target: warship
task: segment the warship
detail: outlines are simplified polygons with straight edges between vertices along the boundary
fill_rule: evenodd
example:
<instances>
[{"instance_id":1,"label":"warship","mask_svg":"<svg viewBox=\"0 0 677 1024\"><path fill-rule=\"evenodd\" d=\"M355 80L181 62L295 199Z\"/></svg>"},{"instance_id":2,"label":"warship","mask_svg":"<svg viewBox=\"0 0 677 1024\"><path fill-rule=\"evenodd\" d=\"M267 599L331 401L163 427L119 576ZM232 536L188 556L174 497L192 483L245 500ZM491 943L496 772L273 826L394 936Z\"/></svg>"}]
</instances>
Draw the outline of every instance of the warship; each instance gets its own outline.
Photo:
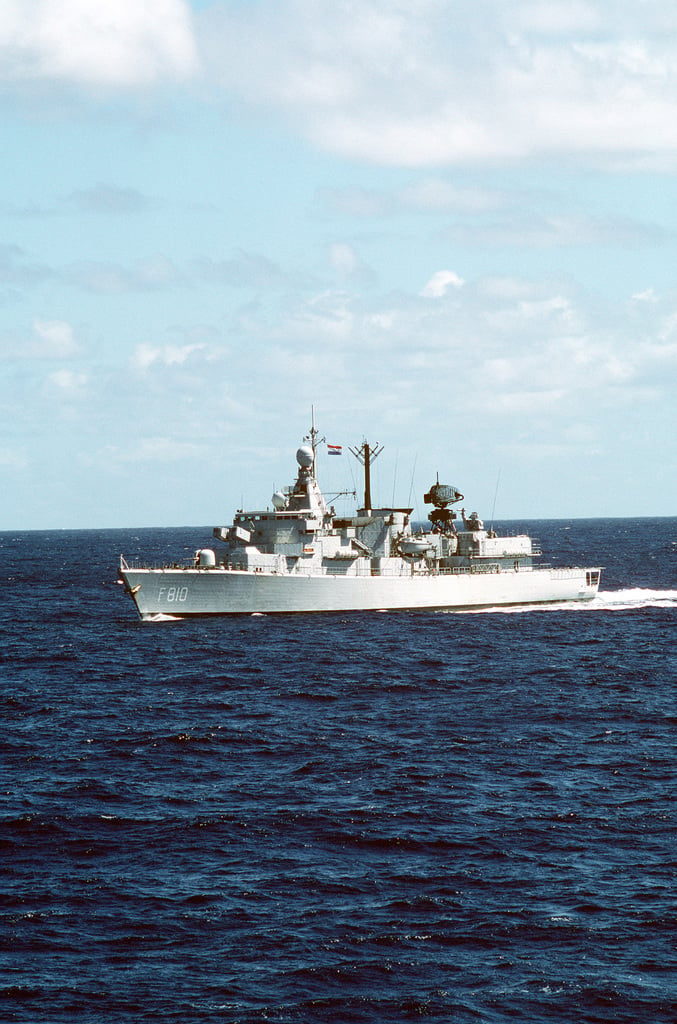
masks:
<instances>
[{"instance_id":1,"label":"warship","mask_svg":"<svg viewBox=\"0 0 677 1024\"><path fill-rule=\"evenodd\" d=\"M411 508L372 507L370 469L383 447L365 442L350 450L364 468L364 503L352 516L340 516L327 504L316 478L317 449L326 442L318 436L313 416L311 429L296 452L297 474L294 485L273 494L270 507L260 511L237 511L230 526L213 528L213 537L220 545L200 548L190 560L155 567L120 556L119 579L131 597L142 620L244 614L341 612L428 609L466 610L592 600L599 587L601 568L551 567L535 562L542 554L539 543L527 535L499 536L492 528L486 529L478 514L452 510L465 499L455 486L434 482L423 498L432 508L425 528L414 529ZM339 454L338 446L327 445L328 454Z\"/></svg>"}]
</instances>

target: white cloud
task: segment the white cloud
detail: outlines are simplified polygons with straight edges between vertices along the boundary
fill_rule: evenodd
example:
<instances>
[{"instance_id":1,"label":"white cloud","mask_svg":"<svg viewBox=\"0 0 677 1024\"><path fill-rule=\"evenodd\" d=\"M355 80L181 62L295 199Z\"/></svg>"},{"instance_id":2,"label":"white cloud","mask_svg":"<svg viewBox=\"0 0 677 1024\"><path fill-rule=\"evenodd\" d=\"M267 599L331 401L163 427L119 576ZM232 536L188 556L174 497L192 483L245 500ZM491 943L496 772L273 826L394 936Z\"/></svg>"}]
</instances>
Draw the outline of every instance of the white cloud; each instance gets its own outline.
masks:
<instances>
[{"instance_id":1,"label":"white cloud","mask_svg":"<svg viewBox=\"0 0 677 1024\"><path fill-rule=\"evenodd\" d=\"M546 330L569 331L576 325L576 311L567 297L556 295L531 300L521 299L516 302L504 305L497 309L485 309L481 314L492 330L510 333L525 329L542 331Z\"/></svg>"},{"instance_id":2,"label":"white cloud","mask_svg":"<svg viewBox=\"0 0 677 1024\"><path fill-rule=\"evenodd\" d=\"M155 364L166 366L179 366L184 364L197 352L204 353L207 345L200 343L177 345L153 346L143 342L135 350L130 361L133 369L139 372L144 372Z\"/></svg>"},{"instance_id":3,"label":"white cloud","mask_svg":"<svg viewBox=\"0 0 677 1024\"><path fill-rule=\"evenodd\" d=\"M81 347L76 339L72 325L65 321L36 319L33 323L31 333L18 332L0 337L0 358L8 360L64 360L72 358L81 353Z\"/></svg>"},{"instance_id":4,"label":"white cloud","mask_svg":"<svg viewBox=\"0 0 677 1024\"><path fill-rule=\"evenodd\" d=\"M72 397L76 396L82 393L88 382L88 378L86 373L65 369L61 369L50 374L48 378L49 383L65 396Z\"/></svg>"},{"instance_id":5,"label":"white cloud","mask_svg":"<svg viewBox=\"0 0 677 1024\"><path fill-rule=\"evenodd\" d=\"M511 16L516 29L548 36L578 33L582 30L588 32L597 32L603 29L603 5L594 0L590 2L571 0L564 4L559 0L526 0L520 4L516 4Z\"/></svg>"},{"instance_id":6,"label":"white cloud","mask_svg":"<svg viewBox=\"0 0 677 1024\"><path fill-rule=\"evenodd\" d=\"M499 299L505 301L527 300L538 294L538 287L532 282L522 278L510 277L488 277L478 283L479 294L489 300Z\"/></svg>"},{"instance_id":7,"label":"white cloud","mask_svg":"<svg viewBox=\"0 0 677 1024\"><path fill-rule=\"evenodd\" d=\"M658 337L661 342L674 338L677 333L677 312L671 312L665 317L660 326Z\"/></svg>"},{"instance_id":8,"label":"white cloud","mask_svg":"<svg viewBox=\"0 0 677 1024\"><path fill-rule=\"evenodd\" d=\"M245 102L281 111L319 145L344 156L400 166L427 167L470 161L564 153L614 156L676 154L677 63L670 26L676 21L661 4L591 0L567 5L518 0L508 5L497 0L481 0L460 10L454 0L366 0L357 6L347 0L283 0L276 4L213 4L200 15L200 34L206 65L213 80Z\"/></svg>"},{"instance_id":9,"label":"white cloud","mask_svg":"<svg viewBox=\"0 0 677 1024\"><path fill-rule=\"evenodd\" d=\"M642 303L650 303L655 304L658 300L658 296L655 290L651 287L640 292L633 294L631 298L633 302Z\"/></svg>"},{"instance_id":10,"label":"white cloud","mask_svg":"<svg viewBox=\"0 0 677 1024\"><path fill-rule=\"evenodd\" d=\"M348 0L252 0L244 5L218 0L193 13L187 0L123 0L5 0L0 7L0 77L11 82L41 80L115 89L141 87L168 80L199 80L215 96L282 115L318 146L346 157L397 166L429 168L481 160L516 159L564 153L618 161L632 158L671 161L677 156L677 137L672 129L677 105L677 63L672 36L677 20L663 4L581 0L570 5L551 2L481 0L460 10L455 0L364 0L359 6ZM431 183L403 201L431 210L470 203L483 210L492 199L467 189L465 196Z\"/></svg>"},{"instance_id":11,"label":"white cloud","mask_svg":"<svg viewBox=\"0 0 677 1024\"><path fill-rule=\"evenodd\" d=\"M360 286L367 288L375 283L377 276L372 268L365 263L352 245L342 242L336 242L329 247L329 261L338 279L343 282L349 282L354 287Z\"/></svg>"},{"instance_id":12,"label":"white cloud","mask_svg":"<svg viewBox=\"0 0 677 1024\"><path fill-rule=\"evenodd\" d=\"M36 320L34 324L34 328L38 341L39 350L44 358L68 358L78 353L79 347L75 340L72 326L66 322L57 320L48 321Z\"/></svg>"},{"instance_id":13,"label":"white cloud","mask_svg":"<svg viewBox=\"0 0 677 1024\"><path fill-rule=\"evenodd\" d=\"M502 198L496 193L479 188L461 187L439 178L426 178L412 183L403 189L399 196L402 207L422 212L426 211L436 214L443 212L456 212L460 211L477 213L492 209L502 204Z\"/></svg>"},{"instance_id":14,"label":"white cloud","mask_svg":"<svg viewBox=\"0 0 677 1024\"><path fill-rule=\"evenodd\" d=\"M486 476L486 463L525 444L550 476L533 481L532 509L551 509L567 460L584 464L595 450L607 449L615 475L644 458L637 425L665 422L664 436L671 456L672 382L677 361L676 296L638 304L629 299L621 308L570 284L518 278L469 280L448 299L436 300L394 290L366 294L330 289L310 297L285 295L265 304L248 304L246 317L236 310L209 328L174 327L170 337L137 346L131 362L82 367L78 362L46 368L51 374L40 388L21 365L5 367L13 409L4 443L9 453L20 420L40 435L29 450L31 463L41 464L43 439L56 434L60 450L73 450L91 459L104 489L134 462L143 468L140 503L128 514L152 523L170 463L182 462L188 474L221 466L216 493L189 487L158 514L211 521L214 497L235 508L243 485L257 502L288 467L286 460L244 466L236 480L231 469L240 458L242 436L254 450L278 436L293 447L297 430L306 428L305 416L314 402L322 428L347 444L364 429L387 444L387 454L425 445L426 473L453 463L466 494L478 492L473 476ZM51 339L52 351L68 351L69 333L47 323L41 333ZM519 488L505 506L519 515ZM513 460L505 454L506 477ZM561 512L572 511L562 497Z\"/></svg>"},{"instance_id":15,"label":"white cloud","mask_svg":"<svg viewBox=\"0 0 677 1024\"><path fill-rule=\"evenodd\" d=\"M0 10L0 76L9 79L39 79L118 87L138 86L166 79L182 78L193 73L196 66L196 53L189 6L182 0L52 0L4 0Z\"/></svg>"},{"instance_id":16,"label":"white cloud","mask_svg":"<svg viewBox=\"0 0 677 1024\"><path fill-rule=\"evenodd\" d=\"M330 260L332 265L336 271L345 276L349 276L354 273L358 265L358 259L353 247L344 243L336 243L330 247Z\"/></svg>"},{"instance_id":17,"label":"white cloud","mask_svg":"<svg viewBox=\"0 0 677 1024\"><path fill-rule=\"evenodd\" d=\"M496 395L495 398L497 411L508 413L512 415L521 415L546 412L553 413L566 397L566 392L562 389L544 390L514 391Z\"/></svg>"},{"instance_id":18,"label":"white cloud","mask_svg":"<svg viewBox=\"0 0 677 1024\"><path fill-rule=\"evenodd\" d=\"M437 298L442 297L452 288L456 290L462 288L465 283L463 279L453 271L445 270L441 270L434 273L419 294L423 297Z\"/></svg>"},{"instance_id":19,"label":"white cloud","mask_svg":"<svg viewBox=\"0 0 677 1024\"><path fill-rule=\"evenodd\" d=\"M313 297L306 303L298 305L292 316L293 329L298 331L300 336L312 337L318 331L325 343L338 341L358 343L359 330L351 299L346 293L329 291Z\"/></svg>"},{"instance_id":20,"label":"white cloud","mask_svg":"<svg viewBox=\"0 0 677 1024\"><path fill-rule=\"evenodd\" d=\"M647 318L641 329L644 340L638 344L637 325L619 311L617 325L605 305L577 292L571 285L569 292L527 279L482 280L466 282L461 289L453 277L454 304L392 293L365 299L342 292L326 292L281 313L272 337L268 311L258 325L252 321L247 329L260 347L269 344L268 366L283 392L294 393L301 365L308 395L322 393L329 359L331 388L352 377L358 364L361 377L351 383L354 401L360 401L360 381L380 380L383 398L422 388L430 406L442 410L452 394L454 416L486 417L487 425L478 428L489 444L497 418L537 414L556 434L573 418L583 426L597 425L600 409L624 409L647 402L672 376L677 350L663 306L642 306ZM311 338L319 359L307 356L307 340Z\"/></svg>"}]
</instances>

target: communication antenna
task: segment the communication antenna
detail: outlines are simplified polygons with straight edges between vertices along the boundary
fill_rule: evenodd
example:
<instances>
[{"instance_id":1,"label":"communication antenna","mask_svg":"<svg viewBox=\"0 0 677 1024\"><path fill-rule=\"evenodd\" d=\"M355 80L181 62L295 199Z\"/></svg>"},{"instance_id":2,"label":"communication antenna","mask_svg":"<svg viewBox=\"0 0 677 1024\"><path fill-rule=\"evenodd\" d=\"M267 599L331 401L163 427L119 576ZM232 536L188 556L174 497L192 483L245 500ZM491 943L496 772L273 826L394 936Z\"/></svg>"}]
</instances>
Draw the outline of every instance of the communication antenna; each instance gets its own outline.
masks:
<instances>
[{"instance_id":1,"label":"communication antenna","mask_svg":"<svg viewBox=\"0 0 677 1024\"><path fill-rule=\"evenodd\" d=\"M371 462L375 460L382 452L383 446L377 443L372 446L365 440L361 446L354 448L348 448L352 453L364 467L364 480L365 484L364 499L364 507L365 511L371 511L372 507L371 499L370 478L370 474Z\"/></svg>"},{"instance_id":2,"label":"communication antenna","mask_svg":"<svg viewBox=\"0 0 677 1024\"><path fill-rule=\"evenodd\" d=\"M410 505L414 488L415 476L417 461L417 455L416 453L414 460L411 477L409 496L409 503Z\"/></svg>"},{"instance_id":3,"label":"communication antenna","mask_svg":"<svg viewBox=\"0 0 677 1024\"><path fill-rule=\"evenodd\" d=\"M501 471L499 467L496 485L492 509L490 527L490 532L493 531L493 525L498 492L501 474Z\"/></svg>"},{"instance_id":4,"label":"communication antenna","mask_svg":"<svg viewBox=\"0 0 677 1024\"><path fill-rule=\"evenodd\" d=\"M325 437L319 437L319 432L315 426L315 422L314 405L311 405L311 429L307 437L310 442L313 454L313 461L312 472L315 477L317 474L316 469L317 449L319 445L325 442Z\"/></svg>"}]
</instances>

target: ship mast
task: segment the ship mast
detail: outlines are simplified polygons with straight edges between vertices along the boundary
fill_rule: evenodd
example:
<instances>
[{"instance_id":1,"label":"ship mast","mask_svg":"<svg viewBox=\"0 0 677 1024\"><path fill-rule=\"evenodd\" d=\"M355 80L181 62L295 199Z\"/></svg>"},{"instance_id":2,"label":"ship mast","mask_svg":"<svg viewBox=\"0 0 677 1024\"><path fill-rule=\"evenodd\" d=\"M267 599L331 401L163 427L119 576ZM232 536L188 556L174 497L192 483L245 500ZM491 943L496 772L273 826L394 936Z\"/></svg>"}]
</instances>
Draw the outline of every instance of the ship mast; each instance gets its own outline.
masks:
<instances>
[{"instance_id":1,"label":"ship mast","mask_svg":"<svg viewBox=\"0 0 677 1024\"><path fill-rule=\"evenodd\" d=\"M370 512L372 508L370 481L370 474L371 462L374 461L383 450L383 446L377 443L372 446L365 440L361 446L349 449L352 453L364 467L365 490L364 497L364 507L365 511Z\"/></svg>"},{"instance_id":2,"label":"ship mast","mask_svg":"<svg viewBox=\"0 0 677 1024\"><path fill-rule=\"evenodd\" d=\"M311 429L308 436L313 453L313 464L312 468L313 476L316 477L316 467L317 447L325 441L325 437L319 438L318 436L319 432L315 426L314 405L311 405Z\"/></svg>"}]
</instances>

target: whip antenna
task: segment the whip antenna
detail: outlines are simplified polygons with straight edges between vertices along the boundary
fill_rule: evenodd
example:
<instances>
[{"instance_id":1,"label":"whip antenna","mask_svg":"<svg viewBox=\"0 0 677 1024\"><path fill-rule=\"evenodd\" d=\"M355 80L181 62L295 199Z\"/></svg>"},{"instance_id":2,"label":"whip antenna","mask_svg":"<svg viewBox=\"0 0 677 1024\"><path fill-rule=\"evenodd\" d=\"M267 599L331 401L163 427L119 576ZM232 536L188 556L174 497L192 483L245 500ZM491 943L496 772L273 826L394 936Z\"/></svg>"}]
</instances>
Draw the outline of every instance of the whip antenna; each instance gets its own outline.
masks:
<instances>
[{"instance_id":1,"label":"whip antenna","mask_svg":"<svg viewBox=\"0 0 677 1024\"><path fill-rule=\"evenodd\" d=\"M500 468L498 472L493 502L492 509L490 526L490 530L493 530L493 525L496 505L501 473Z\"/></svg>"}]
</instances>

